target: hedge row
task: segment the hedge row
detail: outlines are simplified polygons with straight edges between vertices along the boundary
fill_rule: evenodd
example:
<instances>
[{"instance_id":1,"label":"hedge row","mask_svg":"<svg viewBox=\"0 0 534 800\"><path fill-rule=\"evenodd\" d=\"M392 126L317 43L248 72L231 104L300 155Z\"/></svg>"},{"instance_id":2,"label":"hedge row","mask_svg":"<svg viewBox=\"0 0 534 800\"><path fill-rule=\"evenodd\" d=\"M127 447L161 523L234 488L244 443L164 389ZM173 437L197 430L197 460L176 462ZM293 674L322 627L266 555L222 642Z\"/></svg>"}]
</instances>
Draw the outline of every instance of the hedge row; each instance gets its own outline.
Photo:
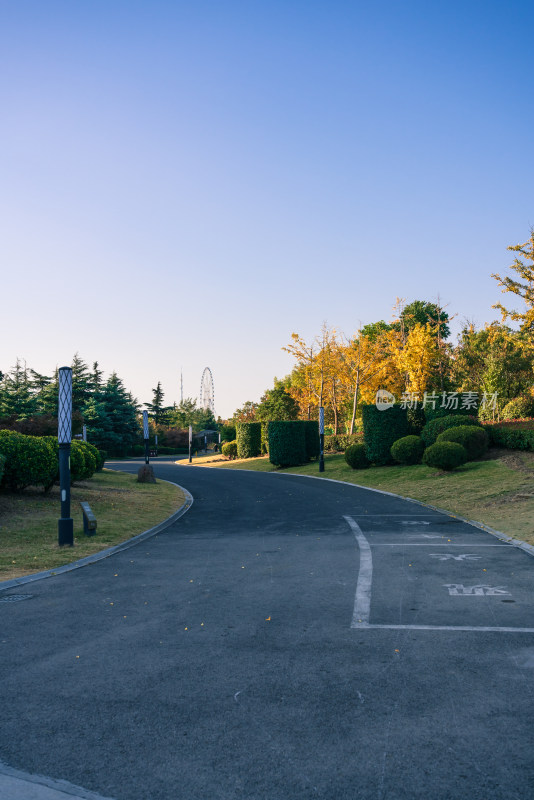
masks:
<instances>
[{"instance_id":1,"label":"hedge row","mask_svg":"<svg viewBox=\"0 0 534 800\"><path fill-rule=\"evenodd\" d=\"M246 423L237 423L236 430L237 452L238 458L253 458L261 455L261 422L250 422Z\"/></svg>"},{"instance_id":2,"label":"hedge row","mask_svg":"<svg viewBox=\"0 0 534 800\"><path fill-rule=\"evenodd\" d=\"M534 450L534 426L522 427L514 427L507 425L500 426L498 425L488 425L483 427L487 432L489 436L490 442L493 446L498 446L510 449L529 450Z\"/></svg>"},{"instance_id":3,"label":"hedge row","mask_svg":"<svg viewBox=\"0 0 534 800\"><path fill-rule=\"evenodd\" d=\"M272 464L280 467L297 466L305 463L311 459L318 457L320 450L318 421L273 421L268 423L268 445L269 459Z\"/></svg>"},{"instance_id":4,"label":"hedge row","mask_svg":"<svg viewBox=\"0 0 534 800\"><path fill-rule=\"evenodd\" d=\"M329 435L325 435L324 440L324 452L329 453L344 452L351 445L362 443L364 438L362 431L354 434Z\"/></svg>"},{"instance_id":5,"label":"hedge row","mask_svg":"<svg viewBox=\"0 0 534 800\"><path fill-rule=\"evenodd\" d=\"M50 436L41 437L24 435L14 431L0 430L0 456L2 463L0 478L0 488L19 491L29 486L38 486L47 492L59 479L59 445L56 437ZM106 455L105 451L100 451L90 443L74 440L71 445L71 482L87 479L93 475L95 471L102 468Z\"/></svg>"}]
</instances>

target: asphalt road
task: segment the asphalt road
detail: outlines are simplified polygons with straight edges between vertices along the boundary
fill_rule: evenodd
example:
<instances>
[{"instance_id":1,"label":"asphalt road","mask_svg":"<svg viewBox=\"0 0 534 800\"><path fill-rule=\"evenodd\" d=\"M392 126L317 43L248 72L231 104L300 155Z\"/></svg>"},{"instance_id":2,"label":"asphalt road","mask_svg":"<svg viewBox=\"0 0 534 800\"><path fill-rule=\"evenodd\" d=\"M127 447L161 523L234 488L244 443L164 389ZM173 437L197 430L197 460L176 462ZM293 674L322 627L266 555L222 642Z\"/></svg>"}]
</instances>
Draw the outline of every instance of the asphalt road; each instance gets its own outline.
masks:
<instances>
[{"instance_id":1,"label":"asphalt road","mask_svg":"<svg viewBox=\"0 0 534 800\"><path fill-rule=\"evenodd\" d=\"M278 474L183 467L155 462L155 475L184 485L194 496L193 508L162 534L91 566L0 593L0 598L29 595L25 600L0 602L0 760L14 768L67 781L114 800L368 800L530 800L534 792L533 689L534 665L533 556L465 523L410 502L348 485ZM136 470L138 465L121 463L119 468Z\"/></svg>"}]
</instances>

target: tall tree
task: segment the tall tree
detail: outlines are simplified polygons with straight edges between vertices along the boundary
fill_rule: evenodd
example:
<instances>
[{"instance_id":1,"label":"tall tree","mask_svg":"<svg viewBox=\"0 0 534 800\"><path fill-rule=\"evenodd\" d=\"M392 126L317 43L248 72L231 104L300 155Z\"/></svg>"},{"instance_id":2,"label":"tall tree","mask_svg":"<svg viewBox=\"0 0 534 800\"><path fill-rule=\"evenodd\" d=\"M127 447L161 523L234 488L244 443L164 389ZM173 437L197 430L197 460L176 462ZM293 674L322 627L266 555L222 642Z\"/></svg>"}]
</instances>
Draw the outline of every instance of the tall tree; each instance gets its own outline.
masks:
<instances>
[{"instance_id":1,"label":"tall tree","mask_svg":"<svg viewBox=\"0 0 534 800\"><path fill-rule=\"evenodd\" d=\"M19 420L23 420L34 415L37 411L38 407L37 398L33 392L28 367L17 359L16 363L12 370L3 378L0 389L0 417L7 417L15 416Z\"/></svg>"},{"instance_id":2,"label":"tall tree","mask_svg":"<svg viewBox=\"0 0 534 800\"><path fill-rule=\"evenodd\" d=\"M511 293L522 299L524 303L524 311L508 310L500 302L491 307L501 310L502 323L509 319L520 323L520 329L530 335L530 344L532 344L532 336L534 332L534 226L530 232L530 237L525 243L507 247L507 249L519 254L509 268L517 273L518 279L508 276L502 277L498 274L492 274L502 288L503 293Z\"/></svg>"},{"instance_id":3,"label":"tall tree","mask_svg":"<svg viewBox=\"0 0 534 800\"><path fill-rule=\"evenodd\" d=\"M297 420L299 415L299 405L297 402L285 388L283 384L275 379L275 387L266 391L262 397L256 412L256 420L261 421Z\"/></svg>"},{"instance_id":4,"label":"tall tree","mask_svg":"<svg viewBox=\"0 0 534 800\"><path fill-rule=\"evenodd\" d=\"M161 386L161 382L158 381L156 388L152 390L153 398L152 403L143 403L153 419L156 426L164 423L169 414L174 409L171 407L164 407L163 403L164 393Z\"/></svg>"}]
</instances>

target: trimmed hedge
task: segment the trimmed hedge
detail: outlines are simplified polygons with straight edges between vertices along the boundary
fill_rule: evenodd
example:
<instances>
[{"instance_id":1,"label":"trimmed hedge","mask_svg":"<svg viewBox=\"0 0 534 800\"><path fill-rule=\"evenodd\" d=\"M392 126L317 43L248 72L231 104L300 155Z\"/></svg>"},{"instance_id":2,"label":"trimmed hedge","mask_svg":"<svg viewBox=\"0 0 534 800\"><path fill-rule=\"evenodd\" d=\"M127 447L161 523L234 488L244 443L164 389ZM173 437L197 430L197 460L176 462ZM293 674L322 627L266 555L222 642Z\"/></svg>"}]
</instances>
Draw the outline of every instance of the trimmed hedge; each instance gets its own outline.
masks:
<instances>
[{"instance_id":1,"label":"trimmed hedge","mask_svg":"<svg viewBox=\"0 0 534 800\"><path fill-rule=\"evenodd\" d=\"M484 427L488 434L491 445L510 449L529 450L534 450L534 422L529 425L528 423L520 423L516 426L508 425L489 425Z\"/></svg>"},{"instance_id":2,"label":"trimmed hedge","mask_svg":"<svg viewBox=\"0 0 534 800\"><path fill-rule=\"evenodd\" d=\"M52 449L42 437L28 436L14 431L0 430L0 453L5 457L5 461L2 479L2 487L17 491L31 485L36 486L46 487L55 476L57 472L57 463Z\"/></svg>"},{"instance_id":3,"label":"trimmed hedge","mask_svg":"<svg viewBox=\"0 0 534 800\"><path fill-rule=\"evenodd\" d=\"M237 458L237 441L231 441L229 442L223 442L221 449L223 455L231 459Z\"/></svg>"},{"instance_id":4,"label":"trimmed hedge","mask_svg":"<svg viewBox=\"0 0 534 800\"><path fill-rule=\"evenodd\" d=\"M390 452L393 459L397 462L404 465L412 465L420 463L425 447L424 443L420 436L414 435L410 435L399 439L392 445Z\"/></svg>"},{"instance_id":5,"label":"trimmed hedge","mask_svg":"<svg viewBox=\"0 0 534 800\"><path fill-rule=\"evenodd\" d=\"M265 455L268 454L268 430L269 422L264 420L261 424L261 455Z\"/></svg>"},{"instance_id":6,"label":"trimmed hedge","mask_svg":"<svg viewBox=\"0 0 534 800\"><path fill-rule=\"evenodd\" d=\"M467 452L463 446L454 442L440 441L428 447L423 454L423 463L427 466L446 471L450 471L465 463L468 459Z\"/></svg>"},{"instance_id":7,"label":"trimmed hedge","mask_svg":"<svg viewBox=\"0 0 534 800\"><path fill-rule=\"evenodd\" d=\"M261 455L261 422L248 422L246 423L237 423L236 429L237 431L236 439L237 443L237 452L238 458L253 458Z\"/></svg>"},{"instance_id":8,"label":"trimmed hedge","mask_svg":"<svg viewBox=\"0 0 534 800\"><path fill-rule=\"evenodd\" d=\"M476 417L468 415L460 415L456 414L439 417L431 420L424 426L421 432L421 437L427 446L435 443L439 434L450 428L469 425L481 427L481 423Z\"/></svg>"},{"instance_id":9,"label":"trimmed hedge","mask_svg":"<svg viewBox=\"0 0 534 800\"><path fill-rule=\"evenodd\" d=\"M304 427L305 439L306 455L308 460L319 458L320 454L319 422L315 420L306 420L301 422Z\"/></svg>"},{"instance_id":10,"label":"trimmed hedge","mask_svg":"<svg viewBox=\"0 0 534 800\"><path fill-rule=\"evenodd\" d=\"M360 443L349 446L346 450L344 455L346 463L353 469L362 469L367 468L371 465L367 457L365 445L366 444Z\"/></svg>"},{"instance_id":11,"label":"trimmed hedge","mask_svg":"<svg viewBox=\"0 0 534 800\"><path fill-rule=\"evenodd\" d=\"M381 411L374 404L362 406L362 415L367 456L370 461L378 465L385 465L392 462L390 450L395 441L409 434L409 428L406 410L397 405L392 406L388 409Z\"/></svg>"},{"instance_id":12,"label":"trimmed hedge","mask_svg":"<svg viewBox=\"0 0 534 800\"><path fill-rule=\"evenodd\" d=\"M468 456L468 460L471 461L481 457L487 451L489 443L489 437L485 430L481 427L469 425L449 428L440 434L437 438L436 442L447 441L455 442L461 445L466 449Z\"/></svg>"},{"instance_id":13,"label":"trimmed hedge","mask_svg":"<svg viewBox=\"0 0 534 800\"><path fill-rule=\"evenodd\" d=\"M280 467L297 466L303 464L307 461L305 424L301 421L271 421L268 430L268 445L269 459L272 464Z\"/></svg>"}]
</instances>

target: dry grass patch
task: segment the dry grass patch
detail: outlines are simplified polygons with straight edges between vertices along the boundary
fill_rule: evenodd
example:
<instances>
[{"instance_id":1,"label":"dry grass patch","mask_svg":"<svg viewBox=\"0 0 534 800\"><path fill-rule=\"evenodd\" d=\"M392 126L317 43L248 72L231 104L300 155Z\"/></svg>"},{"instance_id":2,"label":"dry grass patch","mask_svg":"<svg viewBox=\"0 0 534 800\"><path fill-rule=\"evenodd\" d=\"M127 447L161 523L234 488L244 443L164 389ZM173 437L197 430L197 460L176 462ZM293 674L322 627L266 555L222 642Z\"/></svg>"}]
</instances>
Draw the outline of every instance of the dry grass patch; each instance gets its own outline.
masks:
<instances>
[{"instance_id":1,"label":"dry grass patch","mask_svg":"<svg viewBox=\"0 0 534 800\"><path fill-rule=\"evenodd\" d=\"M0 581L64 565L122 542L161 522L177 510L185 502L185 496L178 487L162 481L152 484L138 484L135 475L105 470L86 481L79 482L71 488L71 515L74 521L74 547L59 548L57 541L57 525L60 514L59 487L54 487L47 496L37 489L29 489L20 493L0 493ZM80 501L88 501L98 521L97 535L90 537L84 535Z\"/></svg>"}]
</instances>

